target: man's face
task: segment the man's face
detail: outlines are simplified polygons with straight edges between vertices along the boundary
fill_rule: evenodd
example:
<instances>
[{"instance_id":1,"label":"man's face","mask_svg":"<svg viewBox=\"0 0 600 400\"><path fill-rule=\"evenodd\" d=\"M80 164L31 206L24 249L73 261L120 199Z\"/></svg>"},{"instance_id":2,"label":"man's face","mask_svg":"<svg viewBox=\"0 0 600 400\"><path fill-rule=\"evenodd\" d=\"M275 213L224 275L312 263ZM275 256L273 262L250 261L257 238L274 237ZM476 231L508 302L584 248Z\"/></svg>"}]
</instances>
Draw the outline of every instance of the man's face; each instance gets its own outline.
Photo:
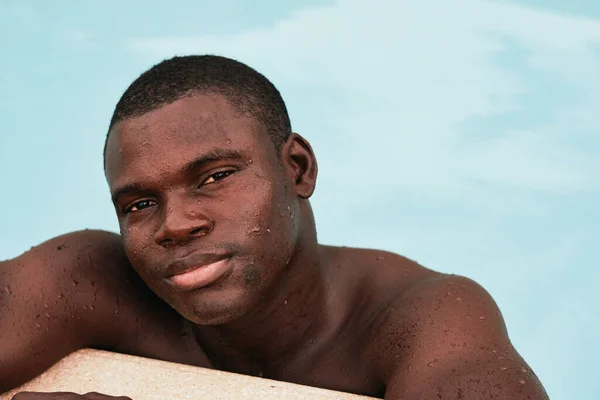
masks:
<instances>
[{"instance_id":1,"label":"man's face","mask_svg":"<svg viewBox=\"0 0 600 400\"><path fill-rule=\"evenodd\" d=\"M149 287L186 318L200 324L222 323L242 315L256 305L292 257L298 236L298 202L288 189L293 184L282 168L275 149L258 120L239 115L224 97L217 95L198 95L179 100L142 116L122 121L113 128L107 145L106 172L127 254L134 268Z\"/></svg>"}]
</instances>

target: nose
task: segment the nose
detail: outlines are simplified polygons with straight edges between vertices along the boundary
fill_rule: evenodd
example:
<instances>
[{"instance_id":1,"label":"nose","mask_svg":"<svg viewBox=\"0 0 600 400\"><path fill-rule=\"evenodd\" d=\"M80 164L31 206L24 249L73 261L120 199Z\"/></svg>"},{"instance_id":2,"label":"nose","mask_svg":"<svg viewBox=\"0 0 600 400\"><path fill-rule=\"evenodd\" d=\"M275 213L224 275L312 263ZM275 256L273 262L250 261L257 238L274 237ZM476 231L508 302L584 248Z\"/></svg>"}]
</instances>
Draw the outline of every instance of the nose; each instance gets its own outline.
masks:
<instances>
[{"instance_id":1,"label":"nose","mask_svg":"<svg viewBox=\"0 0 600 400\"><path fill-rule=\"evenodd\" d=\"M183 204L180 203L176 206L170 207L167 209L161 225L155 235L155 240L156 244L165 247L186 243L195 238L208 234L213 229L213 224L206 214Z\"/></svg>"}]
</instances>

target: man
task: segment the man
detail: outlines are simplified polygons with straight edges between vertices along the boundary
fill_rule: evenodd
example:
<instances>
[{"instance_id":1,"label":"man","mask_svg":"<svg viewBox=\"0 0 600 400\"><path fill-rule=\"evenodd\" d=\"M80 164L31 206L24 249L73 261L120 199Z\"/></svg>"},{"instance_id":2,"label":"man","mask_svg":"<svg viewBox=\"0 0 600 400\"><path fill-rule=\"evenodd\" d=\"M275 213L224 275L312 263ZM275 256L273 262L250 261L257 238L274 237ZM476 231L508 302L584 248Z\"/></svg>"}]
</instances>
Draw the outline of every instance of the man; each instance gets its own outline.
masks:
<instances>
[{"instance_id":1,"label":"man","mask_svg":"<svg viewBox=\"0 0 600 400\"><path fill-rule=\"evenodd\" d=\"M275 87L263 75L234 60L211 55L170 58L144 73L127 90L115 108L105 147L105 171L120 225L121 237L103 232L79 232L52 240L1 266L0 343L0 389L8 389L40 373L59 358L81 347L93 347L390 399L547 399L541 384L511 345L501 316L493 300L479 285L465 278L437 273L398 255L375 250L330 247L318 244L310 202L317 178L317 163L309 142L292 131L285 105ZM20 394L17 399L109 398L101 395Z\"/></svg>"}]
</instances>

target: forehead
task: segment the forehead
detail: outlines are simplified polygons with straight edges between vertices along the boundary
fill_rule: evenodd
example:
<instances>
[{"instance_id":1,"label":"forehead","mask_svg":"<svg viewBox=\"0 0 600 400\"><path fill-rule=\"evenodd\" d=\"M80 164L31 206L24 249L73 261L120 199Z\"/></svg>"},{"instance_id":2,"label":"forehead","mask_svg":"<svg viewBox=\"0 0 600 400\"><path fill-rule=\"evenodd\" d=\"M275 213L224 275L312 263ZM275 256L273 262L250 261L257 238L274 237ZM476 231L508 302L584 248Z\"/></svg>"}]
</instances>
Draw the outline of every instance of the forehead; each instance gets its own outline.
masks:
<instances>
[{"instance_id":1,"label":"forehead","mask_svg":"<svg viewBox=\"0 0 600 400\"><path fill-rule=\"evenodd\" d=\"M143 171L157 170L166 165L176 168L180 164L184 164L201 154L221 149L239 150L251 157L265 148L269 141L260 122L254 118L240 114L222 95L208 94L184 98L138 117L124 120L114 126L108 140L106 152L106 173L110 184L131 174L141 175Z\"/></svg>"}]
</instances>

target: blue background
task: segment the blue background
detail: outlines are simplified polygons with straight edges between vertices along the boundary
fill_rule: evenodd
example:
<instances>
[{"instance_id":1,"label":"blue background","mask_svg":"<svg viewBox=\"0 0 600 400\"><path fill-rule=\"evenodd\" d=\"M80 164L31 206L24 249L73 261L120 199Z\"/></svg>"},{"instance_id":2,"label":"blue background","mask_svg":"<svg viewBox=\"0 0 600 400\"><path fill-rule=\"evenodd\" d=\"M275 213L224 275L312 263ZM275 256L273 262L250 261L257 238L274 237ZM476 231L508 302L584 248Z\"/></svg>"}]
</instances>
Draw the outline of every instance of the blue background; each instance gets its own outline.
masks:
<instances>
[{"instance_id":1,"label":"blue background","mask_svg":"<svg viewBox=\"0 0 600 400\"><path fill-rule=\"evenodd\" d=\"M321 243L382 248L400 253L431 268L472 277L489 290L501 307L513 342L540 377L553 400L598 399L599 378L600 297L598 183L600 160L600 124L596 114L600 101L600 2L594 1L369 0L247 1L194 2L110 1L97 2L3 0L0 4L0 166L2 179L0 237L0 259L11 258L52 236L83 228L118 229L102 170L102 146L113 107L127 85L149 66L175 54L212 53L244 60L274 81L288 103L294 129L312 142L319 161L320 177L313 201Z\"/></svg>"}]
</instances>

